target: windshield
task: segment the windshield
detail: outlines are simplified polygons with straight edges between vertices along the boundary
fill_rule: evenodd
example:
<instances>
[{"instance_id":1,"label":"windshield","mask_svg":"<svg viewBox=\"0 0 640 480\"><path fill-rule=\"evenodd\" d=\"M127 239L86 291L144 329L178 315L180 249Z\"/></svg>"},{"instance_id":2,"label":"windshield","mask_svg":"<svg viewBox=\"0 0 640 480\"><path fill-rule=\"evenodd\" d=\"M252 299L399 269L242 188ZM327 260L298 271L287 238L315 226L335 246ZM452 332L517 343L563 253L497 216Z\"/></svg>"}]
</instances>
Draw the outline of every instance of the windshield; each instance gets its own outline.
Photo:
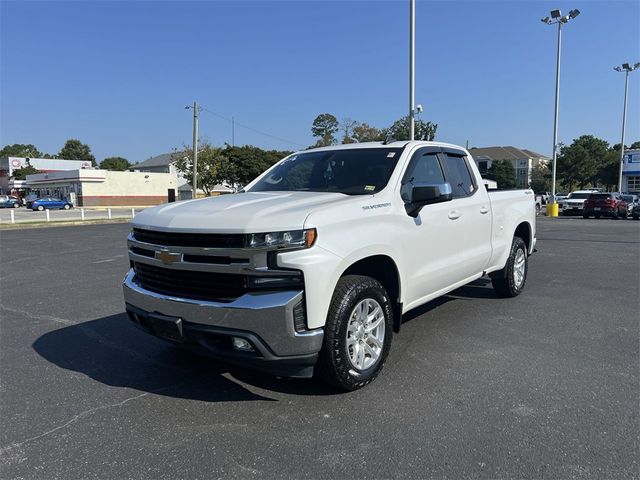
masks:
<instances>
[{"instance_id":1,"label":"windshield","mask_svg":"<svg viewBox=\"0 0 640 480\"><path fill-rule=\"evenodd\" d=\"M360 195L373 194L383 189L387 184L401 154L402 148L360 148L352 149L322 151L303 153L291 156L283 160L266 175L248 190L252 192L265 191L296 191L329 192L341 193L349 195Z\"/></svg>"},{"instance_id":2,"label":"windshield","mask_svg":"<svg viewBox=\"0 0 640 480\"><path fill-rule=\"evenodd\" d=\"M590 193L571 193L568 198L573 199L585 199L589 198L592 194Z\"/></svg>"}]
</instances>

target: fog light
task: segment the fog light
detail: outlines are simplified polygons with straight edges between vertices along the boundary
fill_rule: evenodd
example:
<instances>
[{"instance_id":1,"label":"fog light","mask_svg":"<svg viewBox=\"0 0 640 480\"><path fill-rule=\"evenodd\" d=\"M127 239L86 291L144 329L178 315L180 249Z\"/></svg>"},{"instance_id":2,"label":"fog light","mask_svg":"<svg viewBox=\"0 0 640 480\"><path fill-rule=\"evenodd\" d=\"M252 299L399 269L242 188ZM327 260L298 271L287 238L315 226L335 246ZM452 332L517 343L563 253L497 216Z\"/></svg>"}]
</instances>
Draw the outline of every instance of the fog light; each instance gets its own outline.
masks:
<instances>
[{"instance_id":1,"label":"fog light","mask_svg":"<svg viewBox=\"0 0 640 480\"><path fill-rule=\"evenodd\" d=\"M233 337L232 340L233 348L237 350L246 351L254 351L254 349L250 343L250 342L243 338L237 337Z\"/></svg>"}]
</instances>

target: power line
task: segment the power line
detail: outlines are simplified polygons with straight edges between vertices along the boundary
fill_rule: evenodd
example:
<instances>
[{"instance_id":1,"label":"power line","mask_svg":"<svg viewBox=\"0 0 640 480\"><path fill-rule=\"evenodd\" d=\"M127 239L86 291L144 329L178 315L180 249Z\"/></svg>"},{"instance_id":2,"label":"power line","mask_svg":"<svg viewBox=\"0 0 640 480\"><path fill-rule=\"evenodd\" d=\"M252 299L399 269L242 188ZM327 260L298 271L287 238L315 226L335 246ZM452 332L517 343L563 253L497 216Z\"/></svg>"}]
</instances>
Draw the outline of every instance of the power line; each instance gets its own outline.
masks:
<instances>
[{"instance_id":1,"label":"power line","mask_svg":"<svg viewBox=\"0 0 640 480\"><path fill-rule=\"evenodd\" d=\"M201 106L200 105L200 110L206 112L222 119L232 124L242 127L246 129L254 132L271 138L282 142L304 148L306 148L306 146L296 142L280 137L276 136L249 126L238 122L234 117L230 118L218 113Z\"/></svg>"}]
</instances>

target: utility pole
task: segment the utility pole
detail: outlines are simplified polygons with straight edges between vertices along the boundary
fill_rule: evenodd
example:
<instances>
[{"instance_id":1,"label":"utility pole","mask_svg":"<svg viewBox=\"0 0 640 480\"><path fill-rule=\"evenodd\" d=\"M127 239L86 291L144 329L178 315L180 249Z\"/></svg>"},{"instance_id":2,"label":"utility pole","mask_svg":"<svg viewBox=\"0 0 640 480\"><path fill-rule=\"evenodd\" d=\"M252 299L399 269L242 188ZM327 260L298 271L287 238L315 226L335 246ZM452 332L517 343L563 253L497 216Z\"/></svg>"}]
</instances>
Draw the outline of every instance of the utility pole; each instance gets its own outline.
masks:
<instances>
[{"instance_id":1,"label":"utility pole","mask_svg":"<svg viewBox=\"0 0 640 480\"><path fill-rule=\"evenodd\" d=\"M195 199L197 198L197 165L198 131L198 105L197 101L194 101L193 108L194 115L193 120L193 167L192 198Z\"/></svg>"},{"instance_id":2,"label":"utility pole","mask_svg":"<svg viewBox=\"0 0 640 480\"><path fill-rule=\"evenodd\" d=\"M625 139L626 119L627 98L628 88L628 83L629 73L640 67L640 62L633 65L626 63L621 66L615 67L614 70L621 72L625 72L625 80L624 99L623 114L622 127L621 144L620 161L618 185L618 192L622 193L623 159L624 161L624 145Z\"/></svg>"},{"instance_id":3,"label":"utility pole","mask_svg":"<svg viewBox=\"0 0 640 480\"><path fill-rule=\"evenodd\" d=\"M410 140L414 141L415 135L415 87L415 12L415 0L410 0L410 77L409 100Z\"/></svg>"},{"instance_id":4,"label":"utility pole","mask_svg":"<svg viewBox=\"0 0 640 480\"><path fill-rule=\"evenodd\" d=\"M232 147L236 146L235 145L235 120L233 116L231 117L232 129Z\"/></svg>"}]
</instances>

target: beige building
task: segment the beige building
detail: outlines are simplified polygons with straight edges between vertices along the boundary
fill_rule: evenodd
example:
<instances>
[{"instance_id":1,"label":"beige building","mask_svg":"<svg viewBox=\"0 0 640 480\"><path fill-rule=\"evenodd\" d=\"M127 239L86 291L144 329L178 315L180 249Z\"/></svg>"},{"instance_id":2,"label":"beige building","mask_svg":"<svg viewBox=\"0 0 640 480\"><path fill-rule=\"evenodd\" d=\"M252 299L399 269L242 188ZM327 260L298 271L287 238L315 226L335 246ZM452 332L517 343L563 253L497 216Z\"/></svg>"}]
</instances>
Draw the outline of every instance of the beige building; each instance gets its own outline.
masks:
<instances>
[{"instance_id":1,"label":"beige building","mask_svg":"<svg viewBox=\"0 0 640 480\"><path fill-rule=\"evenodd\" d=\"M530 184L532 171L537 165L549 163L550 159L543 155L527 149L521 149L511 146L497 146L493 147L483 147L479 148L475 147L470 148L469 151L477 165L482 176L486 174L494 161L499 160L506 160L511 162L516 171L517 186L521 188L528 188Z\"/></svg>"},{"instance_id":2,"label":"beige building","mask_svg":"<svg viewBox=\"0 0 640 480\"><path fill-rule=\"evenodd\" d=\"M30 192L39 196L50 195L68 199L78 206L145 206L161 204L176 200L177 190L177 179L174 174L164 173L94 170L72 170L59 172L41 173L27 176L26 185Z\"/></svg>"}]
</instances>

